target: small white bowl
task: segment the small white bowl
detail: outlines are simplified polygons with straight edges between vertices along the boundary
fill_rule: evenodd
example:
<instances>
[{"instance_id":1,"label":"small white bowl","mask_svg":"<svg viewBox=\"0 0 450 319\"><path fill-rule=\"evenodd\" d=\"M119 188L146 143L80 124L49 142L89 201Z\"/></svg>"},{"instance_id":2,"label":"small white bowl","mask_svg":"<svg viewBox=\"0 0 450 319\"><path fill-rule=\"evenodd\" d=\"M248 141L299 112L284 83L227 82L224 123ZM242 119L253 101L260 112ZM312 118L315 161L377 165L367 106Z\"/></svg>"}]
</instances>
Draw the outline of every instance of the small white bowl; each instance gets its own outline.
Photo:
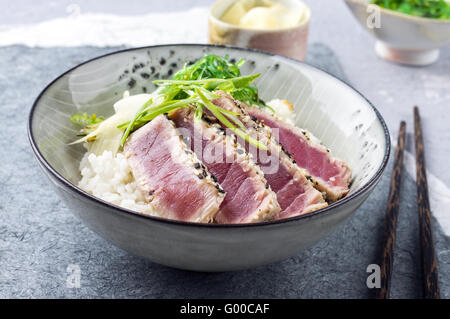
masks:
<instances>
[{"instance_id":1,"label":"small white bowl","mask_svg":"<svg viewBox=\"0 0 450 319\"><path fill-rule=\"evenodd\" d=\"M431 64L438 60L440 48L450 43L450 20L440 20L413 16L382 8L376 6L379 12L379 28L372 23L367 22L376 16L371 6L375 6L370 4L368 0L345 0L347 5L359 23L378 39L374 48L378 56L384 59L392 62L410 65L422 66Z\"/></svg>"},{"instance_id":2,"label":"small white bowl","mask_svg":"<svg viewBox=\"0 0 450 319\"><path fill-rule=\"evenodd\" d=\"M240 47L260 50L281 55L302 61L306 59L307 43L311 13L309 7L300 0L276 0L289 8L306 8L305 17L300 23L292 27L276 29L255 29L245 28L227 23L220 19L223 15L236 0L218 0L211 8L209 14L209 44L227 45Z\"/></svg>"}]
</instances>

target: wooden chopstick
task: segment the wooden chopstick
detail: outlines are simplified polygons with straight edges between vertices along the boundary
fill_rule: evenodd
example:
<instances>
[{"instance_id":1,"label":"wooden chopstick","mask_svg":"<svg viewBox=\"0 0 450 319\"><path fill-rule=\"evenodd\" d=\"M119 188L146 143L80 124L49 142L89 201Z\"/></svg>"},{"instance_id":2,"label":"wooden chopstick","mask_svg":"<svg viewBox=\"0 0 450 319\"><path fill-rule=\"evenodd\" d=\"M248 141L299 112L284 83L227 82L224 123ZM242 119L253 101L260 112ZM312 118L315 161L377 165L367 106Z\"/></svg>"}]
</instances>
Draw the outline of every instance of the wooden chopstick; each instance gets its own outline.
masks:
<instances>
[{"instance_id":1,"label":"wooden chopstick","mask_svg":"<svg viewBox=\"0 0 450 319\"><path fill-rule=\"evenodd\" d=\"M420 115L417 105L414 109L414 125L416 164L416 177L417 195L421 248L421 254L423 277L423 290L424 298L433 299L440 299L436 254L435 252L431 224L431 215L428 192L425 161L423 138Z\"/></svg>"},{"instance_id":2,"label":"wooden chopstick","mask_svg":"<svg viewBox=\"0 0 450 319\"><path fill-rule=\"evenodd\" d=\"M384 243L381 261L380 288L376 290L376 298L381 299L388 299L390 295L391 278L393 263L393 255L395 243L397 219L398 214L401 179L403 164L403 156L405 143L406 129L406 123L402 121L399 128L398 141L395 156L394 167L392 173L389 196L386 214L384 234Z\"/></svg>"}]
</instances>

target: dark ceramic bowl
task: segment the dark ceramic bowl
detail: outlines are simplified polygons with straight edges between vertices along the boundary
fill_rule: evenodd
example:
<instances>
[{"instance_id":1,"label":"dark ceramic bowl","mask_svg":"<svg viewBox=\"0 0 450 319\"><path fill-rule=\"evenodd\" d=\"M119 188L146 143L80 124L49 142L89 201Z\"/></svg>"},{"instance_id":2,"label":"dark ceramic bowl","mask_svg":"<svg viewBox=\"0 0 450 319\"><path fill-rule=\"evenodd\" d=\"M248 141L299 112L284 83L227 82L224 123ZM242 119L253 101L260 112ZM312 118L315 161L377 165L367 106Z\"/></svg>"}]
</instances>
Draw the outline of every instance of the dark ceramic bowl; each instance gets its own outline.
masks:
<instances>
[{"instance_id":1,"label":"dark ceramic bowl","mask_svg":"<svg viewBox=\"0 0 450 319\"><path fill-rule=\"evenodd\" d=\"M30 112L28 132L31 145L41 167L57 191L74 213L96 233L123 249L158 263L178 268L201 271L225 271L243 269L282 260L311 246L328 234L355 211L369 195L379 180L386 165L390 149L390 137L384 121L376 109L360 94L346 84L326 73L308 65L284 57L253 51L228 47L197 45L166 45L124 50L96 58L81 64L60 76L44 89L35 102ZM198 224L174 221L148 216L110 204L85 192L76 186L81 176L78 169L84 150L80 145L68 145L75 137L77 130L68 120L73 113L83 111L108 116L113 112L112 104L120 99L124 90L130 89L132 94L154 89L151 80L168 76L187 61L195 60L206 53L227 54L236 59L243 58L249 61L244 68L243 73L263 72L257 83L263 99L282 98L294 103L297 114L297 124L309 130L320 139L339 157L345 160L352 169L354 177L350 192L345 198L323 209L301 216L278 221L251 224L231 225Z\"/></svg>"}]
</instances>

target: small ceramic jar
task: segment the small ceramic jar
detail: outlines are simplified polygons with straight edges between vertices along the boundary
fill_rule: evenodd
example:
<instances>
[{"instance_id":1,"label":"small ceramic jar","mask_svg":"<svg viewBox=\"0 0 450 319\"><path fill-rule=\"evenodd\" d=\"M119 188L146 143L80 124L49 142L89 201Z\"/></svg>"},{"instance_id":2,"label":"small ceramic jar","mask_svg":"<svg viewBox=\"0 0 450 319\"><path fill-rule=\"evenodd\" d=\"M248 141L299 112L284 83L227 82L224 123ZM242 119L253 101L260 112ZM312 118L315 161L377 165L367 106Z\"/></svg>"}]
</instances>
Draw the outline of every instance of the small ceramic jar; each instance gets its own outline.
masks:
<instances>
[{"instance_id":1,"label":"small ceramic jar","mask_svg":"<svg viewBox=\"0 0 450 319\"><path fill-rule=\"evenodd\" d=\"M219 0L211 7L209 15L209 43L242 47L265 51L304 61L306 56L307 43L311 13L310 9L301 0L279 0L280 3L289 9L296 10L303 10L303 17L298 24L291 27L274 29L260 29L246 28L224 22L221 19L224 14L236 0Z\"/></svg>"}]
</instances>

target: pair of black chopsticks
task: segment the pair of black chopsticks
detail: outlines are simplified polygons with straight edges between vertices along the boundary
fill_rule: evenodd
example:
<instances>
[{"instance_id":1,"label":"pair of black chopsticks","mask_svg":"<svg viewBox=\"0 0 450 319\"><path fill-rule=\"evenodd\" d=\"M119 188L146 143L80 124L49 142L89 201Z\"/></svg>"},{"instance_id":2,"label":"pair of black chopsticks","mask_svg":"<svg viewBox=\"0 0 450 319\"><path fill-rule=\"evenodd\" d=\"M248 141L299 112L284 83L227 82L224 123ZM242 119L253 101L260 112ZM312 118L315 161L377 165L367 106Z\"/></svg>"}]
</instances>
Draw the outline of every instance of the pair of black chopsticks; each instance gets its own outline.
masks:
<instances>
[{"instance_id":1,"label":"pair of black chopsticks","mask_svg":"<svg viewBox=\"0 0 450 319\"><path fill-rule=\"evenodd\" d=\"M431 214L429 201L424 152L423 136L420 117L418 107L414 107L414 128L416 163L416 179L418 211L420 232L421 254L421 259L423 275L423 292L424 298L436 299L440 298L436 256L431 226ZM393 263L393 254L395 242L397 220L399 204L399 199L406 131L406 123L401 121L395 157L394 167L391 180L389 197L386 213L386 223L384 233L384 244L381 262L381 288L377 290L376 297L380 299L388 299L390 295L391 279Z\"/></svg>"}]
</instances>

